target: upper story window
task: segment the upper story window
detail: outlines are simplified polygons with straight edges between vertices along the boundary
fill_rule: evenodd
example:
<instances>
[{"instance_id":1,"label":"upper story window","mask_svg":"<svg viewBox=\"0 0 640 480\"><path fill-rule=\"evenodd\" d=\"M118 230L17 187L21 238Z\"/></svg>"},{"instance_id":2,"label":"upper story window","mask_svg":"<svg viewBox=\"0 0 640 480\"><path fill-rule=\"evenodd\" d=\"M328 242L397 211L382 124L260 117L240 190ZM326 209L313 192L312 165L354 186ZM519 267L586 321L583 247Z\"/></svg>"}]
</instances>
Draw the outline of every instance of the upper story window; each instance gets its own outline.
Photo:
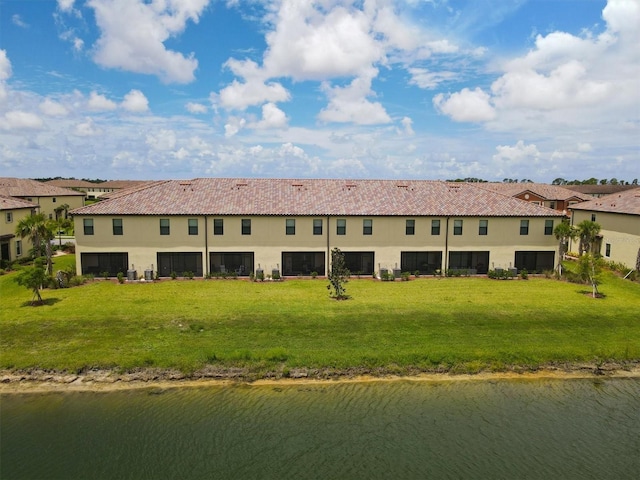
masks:
<instances>
[{"instance_id":1,"label":"upper story window","mask_svg":"<svg viewBox=\"0 0 640 480\"><path fill-rule=\"evenodd\" d=\"M363 219L363 235L372 235L372 231L373 223L372 219Z\"/></svg>"},{"instance_id":2,"label":"upper story window","mask_svg":"<svg viewBox=\"0 0 640 480\"><path fill-rule=\"evenodd\" d=\"M161 219L159 220L160 224L160 235L170 235L170 219Z\"/></svg>"},{"instance_id":3,"label":"upper story window","mask_svg":"<svg viewBox=\"0 0 640 480\"><path fill-rule=\"evenodd\" d=\"M121 219L114 219L116 218L112 219L112 229L113 235L123 235L123 220Z\"/></svg>"},{"instance_id":4,"label":"upper story window","mask_svg":"<svg viewBox=\"0 0 640 480\"><path fill-rule=\"evenodd\" d=\"M286 219L286 235L295 235L295 219Z\"/></svg>"},{"instance_id":5,"label":"upper story window","mask_svg":"<svg viewBox=\"0 0 640 480\"><path fill-rule=\"evenodd\" d=\"M83 229L84 235L94 235L94 223L93 219L89 218L85 218L84 220L83 218Z\"/></svg>"},{"instance_id":6,"label":"upper story window","mask_svg":"<svg viewBox=\"0 0 640 480\"><path fill-rule=\"evenodd\" d=\"M188 219L188 234L191 235L198 235L198 219L191 218L193 219Z\"/></svg>"},{"instance_id":7,"label":"upper story window","mask_svg":"<svg viewBox=\"0 0 640 480\"><path fill-rule=\"evenodd\" d=\"M479 220L479 235L484 236L488 234L488 220L484 219L480 219L482 220Z\"/></svg>"},{"instance_id":8,"label":"upper story window","mask_svg":"<svg viewBox=\"0 0 640 480\"><path fill-rule=\"evenodd\" d=\"M528 235L529 231L529 220L521 220L520 225L520 235Z\"/></svg>"},{"instance_id":9,"label":"upper story window","mask_svg":"<svg viewBox=\"0 0 640 480\"><path fill-rule=\"evenodd\" d=\"M591 221L594 222L596 221L596 215L597 214L593 213L591 215Z\"/></svg>"},{"instance_id":10,"label":"upper story window","mask_svg":"<svg viewBox=\"0 0 640 480\"><path fill-rule=\"evenodd\" d=\"M223 219L214 219L213 224L213 231L214 235L223 235L224 233L224 224Z\"/></svg>"},{"instance_id":11,"label":"upper story window","mask_svg":"<svg viewBox=\"0 0 640 480\"><path fill-rule=\"evenodd\" d=\"M56 203L56 197L52 197L52 202L55 203Z\"/></svg>"},{"instance_id":12,"label":"upper story window","mask_svg":"<svg viewBox=\"0 0 640 480\"><path fill-rule=\"evenodd\" d=\"M346 219L337 219L337 235L346 235Z\"/></svg>"},{"instance_id":13,"label":"upper story window","mask_svg":"<svg viewBox=\"0 0 640 480\"><path fill-rule=\"evenodd\" d=\"M456 219L455 221L454 219L453 234L456 235L462 235L463 229L463 220L461 219Z\"/></svg>"},{"instance_id":14,"label":"upper story window","mask_svg":"<svg viewBox=\"0 0 640 480\"><path fill-rule=\"evenodd\" d=\"M431 223L431 235L440 235L440 220L438 219L433 219Z\"/></svg>"},{"instance_id":15,"label":"upper story window","mask_svg":"<svg viewBox=\"0 0 640 480\"><path fill-rule=\"evenodd\" d=\"M553 233L553 220L549 219L547 219L546 221L545 219L544 235L552 235Z\"/></svg>"},{"instance_id":16,"label":"upper story window","mask_svg":"<svg viewBox=\"0 0 640 480\"><path fill-rule=\"evenodd\" d=\"M322 235L323 227L323 223L322 219L314 219L313 222L313 234L316 235Z\"/></svg>"},{"instance_id":17,"label":"upper story window","mask_svg":"<svg viewBox=\"0 0 640 480\"><path fill-rule=\"evenodd\" d=\"M414 235L415 233L415 220L411 219L407 219L406 221L405 230L405 234L408 235Z\"/></svg>"},{"instance_id":18,"label":"upper story window","mask_svg":"<svg viewBox=\"0 0 640 480\"><path fill-rule=\"evenodd\" d=\"M242 219L241 222L241 231L242 235L251 235L251 219Z\"/></svg>"},{"instance_id":19,"label":"upper story window","mask_svg":"<svg viewBox=\"0 0 640 480\"><path fill-rule=\"evenodd\" d=\"M551 201L549 204L549 208L554 209L556 208L556 203L555 201Z\"/></svg>"},{"instance_id":20,"label":"upper story window","mask_svg":"<svg viewBox=\"0 0 640 480\"><path fill-rule=\"evenodd\" d=\"M6 223L12 223L13 221L13 212L6 212Z\"/></svg>"}]
</instances>

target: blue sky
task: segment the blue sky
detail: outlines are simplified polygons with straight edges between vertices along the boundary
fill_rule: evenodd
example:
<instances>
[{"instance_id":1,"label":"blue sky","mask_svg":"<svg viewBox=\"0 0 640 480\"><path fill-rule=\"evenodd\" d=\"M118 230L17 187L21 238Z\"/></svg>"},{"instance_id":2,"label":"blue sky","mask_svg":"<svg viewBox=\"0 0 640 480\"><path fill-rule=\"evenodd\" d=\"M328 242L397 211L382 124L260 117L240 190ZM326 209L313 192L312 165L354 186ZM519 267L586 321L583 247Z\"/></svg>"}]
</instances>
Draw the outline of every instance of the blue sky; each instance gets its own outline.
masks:
<instances>
[{"instance_id":1,"label":"blue sky","mask_svg":"<svg viewBox=\"0 0 640 480\"><path fill-rule=\"evenodd\" d=\"M224 177L450 179L471 177L501 181L506 178L551 182L555 179L615 178L630 181L640 176L640 0L225 0L0 0L0 176L141 179Z\"/></svg>"}]
</instances>

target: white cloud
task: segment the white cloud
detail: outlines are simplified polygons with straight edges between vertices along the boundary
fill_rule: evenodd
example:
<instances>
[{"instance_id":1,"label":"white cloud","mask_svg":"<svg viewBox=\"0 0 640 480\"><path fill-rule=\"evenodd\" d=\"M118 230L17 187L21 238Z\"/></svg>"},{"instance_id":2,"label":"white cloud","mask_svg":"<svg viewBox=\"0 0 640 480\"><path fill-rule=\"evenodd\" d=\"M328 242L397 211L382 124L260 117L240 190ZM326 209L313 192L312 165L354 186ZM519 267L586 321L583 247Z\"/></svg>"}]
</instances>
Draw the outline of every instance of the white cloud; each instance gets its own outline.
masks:
<instances>
[{"instance_id":1,"label":"white cloud","mask_svg":"<svg viewBox=\"0 0 640 480\"><path fill-rule=\"evenodd\" d=\"M496 147L497 152L493 157L494 160L502 164L507 164L512 167L516 164L531 163L535 162L540 157L540 153L535 144L526 145L521 139L514 146L500 145Z\"/></svg>"},{"instance_id":2,"label":"white cloud","mask_svg":"<svg viewBox=\"0 0 640 480\"><path fill-rule=\"evenodd\" d=\"M103 130L96 126L91 118L86 118L84 122L76 124L73 130L73 135L80 137L90 137L100 135L103 133Z\"/></svg>"},{"instance_id":3,"label":"white cloud","mask_svg":"<svg viewBox=\"0 0 640 480\"><path fill-rule=\"evenodd\" d=\"M120 106L125 110L131 112L137 112L135 113L145 112L149 110L148 104L148 100L144 94L140 90L133 89L128 93L126 94Z\"/></svg>"},{"instance_id":4,"label":"white cloud","mask_svg":"<svg viewBox=\"0 0 640 480\"><path fill-rule=\"evenodd\" d=\"M403 128L398 132L400 133L407 136L411 136L415 135L415 132L412 127L413 123L412 119L408 117L403 117L401 121L401 123Z\"/></svg>"},{"instance_id":5,"label":"white cloud","mask_svg":"<svg viewBox=\"0 0 640 480\"><path fill-rule=\"evenodd\" d=\"M184 30L188 21L198 22L201 14L210 0L168 1L155 1L150 3L140 0L89 0L87 5L94 9L97 24L101 33L94 47L94 60L101 66L108 68L116 68L138 73L157 75L166 83L188 83L194 80L194 74L199 62L191 54L185 56L178 52L167 49L164 43L168 40L181 34Z\"/></svg>"},{"instance_id":6,"label":"white cloud","mask_svg":"<svg viewBox=\"0 0 640 480\"><path fill-rule=\"evenodd\" d=\"M455 79L457 73L450 71L430 71L424 68L409 68L408 71L411 75L409 83L417 86L423 89L436 89L441 83Z\"/></svg>"},{"instance_id":7,"label":"white cloud","mask_svg":"<svg viewBox=\"0 0 640 480\"><path fill-rule=\"evenodd\" d=\"M228 121L224 126L225 133L225 137L228 138L232 137L238 133L241 129L245 127L246 121L244 118L230 117L229 116Z\"/></svg>"},{"instance_id":8,"label":"white cloud","mask_svg":"<svg viewBox=\"0 0 640 480\"><path fill-rule=\"evenodd\" d=\"M14 14L13 16L12 14L12 23L17 26L23 28L28 28L29 26L28 24L23 21L22 17L18 14Z\"/></svg>"},{"instance_id":9,"label":"white cloud","mask_svg":"<svg viewBox=\"0 0 640 480\"><path fill-rule=\"evenodd\" d=\"M72 10L74 5L75 0L57 0L58 7L61 11L66 12L68 12Z\"/></svg>"},{"instance_id":10,"label":"white cloud","mask_svg":"<svg viewBox=\"0 0 640 480\"><path fill-rule=\"evenodd\" d=\"M262 104L265 102L269 102L273 103L287 101L290 99L290 94L280 83L274 82L265 83L264 71L261 71L257 64L251 60L241 61L231 59L224 65L232 70L235 74L244 78L245 82L239 82L235 80L229 85L221 90L217 98L219 103L223 108L243 110L250 106Z\"/></svg>"},{"instance_id":11,"label":"white cloud","mask_svg":"<svg viewBox=\"0 0 640 480\"><path fill-rule=\"evenodd\" d=\"M113 101L106 98L105 96L94 91L92 91L88 100L87 105L88 109L92 111L111 111L117 109L117 104Z\"/></svg>"},{"instance_id":12,"label":"white cloud","mask_svg":"<svg viewBox=\"0 0 640 480\"><path fill-rule=\"evenodd\" d=\"M327 95L329 99L329 104L319 113L318 117L321 121L328 122L350 122L362 125L367 125L389 123L391 120L384 108L379 102L371 102L366 98L375 94L371 89L371 80L378 72L372 69L361 77L356 78L348 85L344 87L331 87L327 83L323 84L323 90Z\"/></svg>"},{"instance_id":13,"label":"white cloud","mask_svg":"<svg viewBox=\"0 0 640 480\"><path fill-rule=\"evenodd\" d=\"M185 105L185 107L190 113L195 114L203 114L207 113L208 109L209 108L205 105L199 103L189 102Z\"/></svg>"},{"instance_id":14,"label":"white cloud","mask_svg":"<svg viewBox=\"0 0 640 480\"><path fill-rule=\"evenodd\" d=\"M0 82L5 81L10 78L12 74L12 70L11 63L6 54L6 50L0 49Z\"/></svg>"},{"instance_id":15,"label":"white cloud","mask_svg":"<svg viewBox=\"0 0 640 480\"><path fill-rule=\"evenodd\" d=\"M462 91L447 95L441 94L436 95L433 100L434 106L442 113L459 122L481 122L491 120L495 117L496 113L490 102L490 96L478 87L472 91L465 87Z\"/></svg>"},{"instance_id":16,"label":"white cloud","mask_svg":"<svg viewBox=\"0 0 640 480\"><path fill-rule=\"evenodd\" d=\"M262 106L262 119L259 121L250 125L251 128L262 129L282 128L286 126L288 120L285 113L272 103L268 103Z\"/></svg>"},{"instance_id":17,"label":"white cloud","mask_svg":"<svg viewBox=\"0 0 640 480\"><path fill-rule=\"evenodd\" d=\"M169 151L174 150L177 141L176 138L176 132L172 130L165 129L161 129L156 133L149 133L146 135L146 139L145 143L151 148L157 151Z\"/></svg>"},{"instance_id":18,"label":"white cloud","mask_svg":"<svg viewBox=\"0 0 640 480\"><path fill-rule=\"evenodd\" d=\"M48 116L63 117L69 114L68 109L62 104L53 100L46 98L39 106L40 111L44 114Z\"/></svg>"},{"instance_id":19,"label":"white cloud","mask_svg":"<svg viewBox=\"0 0 640 480\"><path fill-rule=\"evenodd\" d=\"M15 110L7 112L3 117L0 117L0 129L13 131L18 130L37 130L43 128L43 120L36 114L29 112Z\"/></svg>"}]
</instances>

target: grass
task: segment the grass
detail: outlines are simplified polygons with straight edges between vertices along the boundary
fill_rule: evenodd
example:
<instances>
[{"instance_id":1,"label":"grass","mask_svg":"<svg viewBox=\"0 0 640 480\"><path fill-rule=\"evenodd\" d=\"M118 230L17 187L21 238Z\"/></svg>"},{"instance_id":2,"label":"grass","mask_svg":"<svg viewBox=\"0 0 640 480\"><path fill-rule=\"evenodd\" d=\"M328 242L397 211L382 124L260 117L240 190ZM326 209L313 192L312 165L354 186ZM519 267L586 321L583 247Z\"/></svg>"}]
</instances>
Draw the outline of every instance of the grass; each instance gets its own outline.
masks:
<instances>
[{"instance_id":1,"label":"grass","mask_svg":"<svg viewBox=\"0 0 640 480\"><path fill-rule=\"evenodd\" d=\"M189 374L206 366L225 369L241 367L255 373L281 372L299 368L339 370L358 369L400 373L438 370L471 372L486 369L499 370L519 366L532 368L558 362L637 361L640 357L640 285L608 275L600 287L606 298L594 299L582 293L589 287L543 278L507 281L489 280L485 278L422 278L408 282L377 282L370 279L354 280L347 284L348 301L329 300L325 279L258 283L238 280L174 281L122 284L111 281L94 280L81 287L43 291L45 306L29 307L31 293L11 280L15 274L0 276L0 368L17 370L40 369L75 372L93 368L110 368L126 371L144 367L181 370ZM58 257L58 270L68 259Z\"/></svg>"}]
</instances>

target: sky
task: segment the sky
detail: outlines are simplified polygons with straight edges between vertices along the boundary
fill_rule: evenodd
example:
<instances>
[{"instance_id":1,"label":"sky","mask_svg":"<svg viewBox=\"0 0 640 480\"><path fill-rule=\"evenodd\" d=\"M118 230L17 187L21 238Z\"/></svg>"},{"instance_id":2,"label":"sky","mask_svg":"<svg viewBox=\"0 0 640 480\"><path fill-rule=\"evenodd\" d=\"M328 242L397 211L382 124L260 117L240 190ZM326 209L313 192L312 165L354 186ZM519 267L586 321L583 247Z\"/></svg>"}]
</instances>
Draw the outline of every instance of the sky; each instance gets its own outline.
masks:
<instances>
[{"instance_id":1,"label":"sky","mask_svg":"<svg viewBox=\"0 0 640 480\"><path fill-rule=\"evenodd\" d=\"M549 183L556 179L638 179L640 169L640 0L27 0L0 0L0 176L154 180L205 177L427 179L478 178L491 181L514 179Z\"/></svg>"}]
</instances>

